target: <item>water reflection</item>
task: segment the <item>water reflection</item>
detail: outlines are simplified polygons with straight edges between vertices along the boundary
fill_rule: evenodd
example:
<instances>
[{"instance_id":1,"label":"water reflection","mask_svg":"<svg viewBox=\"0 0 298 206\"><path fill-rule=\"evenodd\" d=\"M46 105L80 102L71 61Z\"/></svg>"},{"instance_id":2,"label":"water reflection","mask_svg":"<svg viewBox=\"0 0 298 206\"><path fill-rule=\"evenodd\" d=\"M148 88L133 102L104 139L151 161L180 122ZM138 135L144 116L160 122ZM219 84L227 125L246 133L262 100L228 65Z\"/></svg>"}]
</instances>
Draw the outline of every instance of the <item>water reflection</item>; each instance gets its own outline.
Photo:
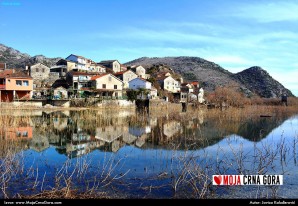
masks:
<instances>
[{"instance_id":1,"label":"water reflection","mask_svg":"<svg viewBox=\"0 0 298 206\"><path fill-rule=\"evenodd\" d=\"M193 113L161 114L151 114L141 115L132 111L85 111L34 112L27 114L19 113L15 115L9 127L0 126L1 146L1 161L7 160L7 153L24 154L26 163L20 168L33 168L42 173L35 176L31 173L27 174L22 171L21 175L33 177L31 181L35 184L36 179L43 178L47 174L49 185L54 186L53 177L57 171L62 171L65 167L65 173L70 172L72 168L70 162L74 163L74 169L82 161L89 160L90 170L79 168L73 172L86 172L82 182L86 176L91 177L96 176L98 171L104 173L104 168L114 168L114 171L108 171L108 174L127 174L125 178L129 179L130 188L138 188L142 185L159 188L154 195L168 197L172 195L173 183L181 178L180 173L183 177L195 175L202 168L211 174L225 174L252 171L254 175L263 170L263 165L269 165L277 175L284 171L297 175L290 169L297 165L297 160L296 146L298 141L297 132L293 128L297 123L297 117L292 118L288 116L262 117L258 116L233 118L223 115L219 117L210 115L205 111L198 111ZM119 167L106 166L105 162L118 164L120 158L127 162ZM11 145L16 149L12 151L5 141L17 143ZM148 178L143 183L137 182L138 178ZM293 158L284 157L290 153L295 154ZM1 113L2 117L9 119L8 114ZM140 188L134 192L147 193ZM281 156L276 165L275 159L269 159ZM242 163L237 157L242 157L246 160ZM280 143L280 137L286 138ZM102 168L95 168L98 163ZM272 153L266 152L273 148ZM204 180L198 179L199 184ZM17 190L13 186L11 190Z\"/></svg>"},{"instance_id":2,"label":"water reflection","mask_svg":"<svg viewBox=\"0 0 298 206\"><path fill-rule=\"evenodd\" d=\"M58 152L72 158L87 154L97 149L101 151L116 152L126 145L131 145L142 149L151 148L159 148L170 149L173 144L179 145L175 149L197 149L216 144L227 136L235 134L248 140L256 142L261 140L266 137L269 133L283 123L288 117L273 118L275 117L265 118L245 119L245 121L233 122L230 120L223 120L219 121L213 118L206 118L205 113L201 111L193 116L174 117L164 116L139 116L134 111L110 112L99 111L89 112L84 111L42 112L32 112L26 125L22 122L14 127L1 128L0 135L6 139L20 140L21 139L29 141L29 148L38 152L42 152L52 146L54 146Z\"/></svg>"}]
</instances>

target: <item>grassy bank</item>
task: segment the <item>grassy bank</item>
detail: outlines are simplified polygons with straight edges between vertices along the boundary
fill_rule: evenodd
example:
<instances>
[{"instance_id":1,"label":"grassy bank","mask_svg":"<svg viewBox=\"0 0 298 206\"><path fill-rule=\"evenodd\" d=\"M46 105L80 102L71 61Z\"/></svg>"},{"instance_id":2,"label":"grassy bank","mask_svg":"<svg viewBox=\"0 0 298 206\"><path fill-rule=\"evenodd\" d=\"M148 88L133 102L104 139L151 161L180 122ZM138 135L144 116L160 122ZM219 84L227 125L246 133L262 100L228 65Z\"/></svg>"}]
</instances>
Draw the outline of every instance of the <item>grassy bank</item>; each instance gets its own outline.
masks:
<instances>
[{"instance_id":1,"label":"grassy bank","mask_svg":"<svg viewBox=\"0 0 298 206\"><path fill-rule=\"evenodd\" d=\"M265 118L274 118L282 121L298 113L298 108L295 104L287 107L278 105L249 105L241 108L231 107L223 109L208 109L204 106L197 108L189 105L186 112L182 112L181 104L163 104L151 107L149 113L145 112L130 116L125 109L118 109L112 108L105 110L94 108L84 108L73 116L73 120L82 122L81 127L85 130L91 130L95 126L110 126L133 125L146 126L148 118L159 118L156 130L147 141L152 141L167 144L169 149L180 151L180 145L186 144L184 156L173 152L172 160L178 162L178 166L172 174L164 172L145 181L164 181L165 185L143 185L141 179L137 186L121 181L126 174L119 175L114 172L116 167L120 165L118 160L112 159L107 159L106 164L100 166L91 184L86 184L84 188L78 188L75 183L79 180L85 184L85 178L90 176L88 172L91 168L89 160L83 157L79 157L73 166L68 161L54 174L55 184L48 187L45 174L30 168L26 171L22 150L28 148L29 140L10 139L3 134L6 128L20 125L24 126L36 124L29 115L24 115L24 110L17 110L13 108L1 111L0 120L1 153L0 170L2 177L0 181L0 187L2 198L65 199L119 199L132 197L114 186L114 183L124 188L135 188L147 194L137 198L152 198L151 192L164 187L170 189L172 198L194 198L199 199L218 198L218 188L211 185L211 174L222 174L226 171L233 169L244 175L248 170L253 174L266 174L267 169L274 166L274 160L287 155L288 149L284 145L284 141L281 137L280 144L275 146L265 145L261 148L256 147L254 151L258 158L251 164L256 164L255 168L247 168L244 163L248 157L240 147L229 146L234 153L233 160L228 157L222 159L214 166L208 160L208 154L199 157L193 152L193 148L204 146L212 144L211 138L217 135L223 136L229 134L236 134L251 122L259 121ZM184 126L183 136L177 135L167 139L161 134L163 123L167 123L175 120ZM27 184L26 192L32 191L32 194L19 193L12 193L16 180ZM207 129L205 134L204 129L209 127L220 130L220 134L213 134L209 137L206 133L213 132ZM271 188L271 192L267 194L267 198L278 197L275 188ZM51 129L50 125L45 125L44 131ZM122 111L122 120L116 118ZM263 192L258 198L265 197ZM69 110L77 110L75 107ZM129 111L134 114L135 110ZM196 133L192 131L196 128ZM220 147L218 152L222 152Z\"/></svg>"}]
</instances>

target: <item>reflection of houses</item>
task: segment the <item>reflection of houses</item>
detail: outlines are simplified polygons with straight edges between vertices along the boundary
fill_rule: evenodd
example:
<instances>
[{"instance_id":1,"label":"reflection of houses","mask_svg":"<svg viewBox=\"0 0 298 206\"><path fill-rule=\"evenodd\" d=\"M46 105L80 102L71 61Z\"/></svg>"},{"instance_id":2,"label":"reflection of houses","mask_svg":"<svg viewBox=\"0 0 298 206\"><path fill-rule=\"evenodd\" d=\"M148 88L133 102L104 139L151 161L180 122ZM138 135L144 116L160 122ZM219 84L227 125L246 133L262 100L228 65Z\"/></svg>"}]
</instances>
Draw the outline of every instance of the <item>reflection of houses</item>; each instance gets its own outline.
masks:
<instances>
[{"instance_id":1,"label":"reflection of houses","mask_svg":"<svg viewBox=\"0 0 298 206\"><path fill-rule=\"evenodd\" d=\"M110 148L111 151L114 152L118 151L124 144L121 138L124 133L127 133L127 129L124 127L118 125L116 126L105 126L96 128L96 133L95 138L103 142L104 143L103 145Z\"/></svg>"},{"instance_id":2,"label":"reflection of houses","mask_svg":"<svg viewBox=\"0 0 298 206\"><path fill-rule=\"evenodd\" d=\"M33 135L33 128L30 126L26 126L28 127L10 127L6 128L1 132L3 137L5 137L7 139L17 140L21 140L32 139Z\"/></svg>"},{"instance_id":3,"label":"reflection of houses","mask_svg":"<svg viewBox=\"0 0 298 206\"><path fill-rule=\"evenodd\" d=\"M28 75L28 71L17 71L14 69L10 69L12 70L5 70L1 72L0 73L0 102L5 101L10 102L16 99L29 99L32 97L33 85L33 78Z\"/></svg>"},{"instance_id":4,"label":"reflection of houses","mask_svg":"<svg viewBox=\"0 0 298 206\"><path fill-rule=\"evenodd\" d=\"M40 152L45 150L50 147L49 141L47 137L43 135L35 135L32 139L30 143L30 149L32 149L38 152Z\"/></svg>"},{"instance_id":5,"label":"reflection of houses","mask_svg":"<svg viewBox=\"0 0 298 206\"><path fill-rule=\"evenodd\" d=\"M172 121L165 123L163 126L163 131L164 135L166 135L168 137L172 137L179 132L180 132L181 127L181 123L176 121Z\"/></svg>"},{"instance_id":6,"label":"reflection of houses","mask_svg":"<svg viewBox=\"0 0 298 206\"><path fill-rule=\"evenodd\" d=\"M131 141L127 144L132 144L134 142L137 147L142 147L145 143L147 138L148 138L147 134L151 133L151 127L149 124L148 126L140 127L129 127L129 134L132 134L130 135L130 139Z\"/></svg>"},{"instance_id":7,"label":"reflection of houses","mask_svg":"<svg viewBox=\"0 0 298 206\"><path fill-rule=\"evenodd\" d=\"M148 135L146 134L144 134L138 138L135 142L135 145L140 148L145 144L148 137Z\"/></svg>"},{"instance_id":8,"label":"reflection of houses","mask_svg":"<svg viewBox=\"0 0 298 206\"><path fill-rule=\"evenodd\" d=\"M147 134L151 132L151 126L147 125L149 126L140 127L134 126L136 127L129 127L129 133L135 136L135 137L139 137L143 135L143 134Z\"/></svg>"},{"instance_id":9,"label":"reflection of houses","mask_svg":"<svg viewBox=\"0 0 298 206\"><path fill-rule=\"evenodd\" d=\"M61 118L54 117L53 120L53 124L54 128L60 131L62 131L66 129L67 128L69 119L67 118L63 118L59 117Z\"/></svg>"},{"instance_id":10,"label":"reflection of houses","mask_svg":"<svg viewBox=\"0 0 298 206\"><path fill-rule=\"evenodd\" d=\"M70 142L66 144L66 153L71 157L76 157L84 155L91 152L93 150L97 147L96 139L92 136L84 132L80 129L78 129L76 133L73 133L71 138Z\"/></svg>"}]
</instances>

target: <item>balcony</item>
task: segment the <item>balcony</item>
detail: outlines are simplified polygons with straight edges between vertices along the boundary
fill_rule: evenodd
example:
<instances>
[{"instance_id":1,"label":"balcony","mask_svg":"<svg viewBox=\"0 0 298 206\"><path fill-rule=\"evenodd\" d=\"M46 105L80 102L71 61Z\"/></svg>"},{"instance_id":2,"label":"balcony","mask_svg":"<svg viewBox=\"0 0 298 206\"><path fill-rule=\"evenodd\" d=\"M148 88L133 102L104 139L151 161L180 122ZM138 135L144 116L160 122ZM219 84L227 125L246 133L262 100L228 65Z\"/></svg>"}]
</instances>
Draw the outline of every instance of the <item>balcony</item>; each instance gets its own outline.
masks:
<instances>
[{"instance_id":1,"label":"balcony","mask_svg":"<svg viewBox=\"0 0 298 206\"><path fill-rule=\"evenodd\" d=\"M0 89L5 89L5 84L0 84Z\"/></svg>"}]
</instances>

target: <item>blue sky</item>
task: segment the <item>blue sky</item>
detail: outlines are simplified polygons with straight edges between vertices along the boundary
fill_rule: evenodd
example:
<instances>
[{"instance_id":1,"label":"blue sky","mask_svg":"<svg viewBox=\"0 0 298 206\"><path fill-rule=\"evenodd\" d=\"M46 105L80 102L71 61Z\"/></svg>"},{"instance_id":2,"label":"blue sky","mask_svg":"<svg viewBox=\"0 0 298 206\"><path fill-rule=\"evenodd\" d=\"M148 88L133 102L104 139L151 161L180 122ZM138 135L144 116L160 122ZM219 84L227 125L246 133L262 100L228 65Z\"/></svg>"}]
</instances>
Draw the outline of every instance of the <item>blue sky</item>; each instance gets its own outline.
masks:
<instances>
[{"instance_id":1,"label":"blue sky","mask_svg":"<svg viewBox=\"0 0 298 206\"><path fill-rule=\"evenodd\" d=\"M298 97L298 0L251 0L247 1L231 0L215 0L211 1L201 0L88 0L0 0L0 43L14 48L31 55L43 54L48 57L61 57L65 58L72 53L84 56L97 61L108 59L117 59L122 63L141 57L190 56L200 57L213 62L234 73L241 71L252 66L259 66L268 71L270 75L291 90Z\"/></svg>"}]
</instances>

